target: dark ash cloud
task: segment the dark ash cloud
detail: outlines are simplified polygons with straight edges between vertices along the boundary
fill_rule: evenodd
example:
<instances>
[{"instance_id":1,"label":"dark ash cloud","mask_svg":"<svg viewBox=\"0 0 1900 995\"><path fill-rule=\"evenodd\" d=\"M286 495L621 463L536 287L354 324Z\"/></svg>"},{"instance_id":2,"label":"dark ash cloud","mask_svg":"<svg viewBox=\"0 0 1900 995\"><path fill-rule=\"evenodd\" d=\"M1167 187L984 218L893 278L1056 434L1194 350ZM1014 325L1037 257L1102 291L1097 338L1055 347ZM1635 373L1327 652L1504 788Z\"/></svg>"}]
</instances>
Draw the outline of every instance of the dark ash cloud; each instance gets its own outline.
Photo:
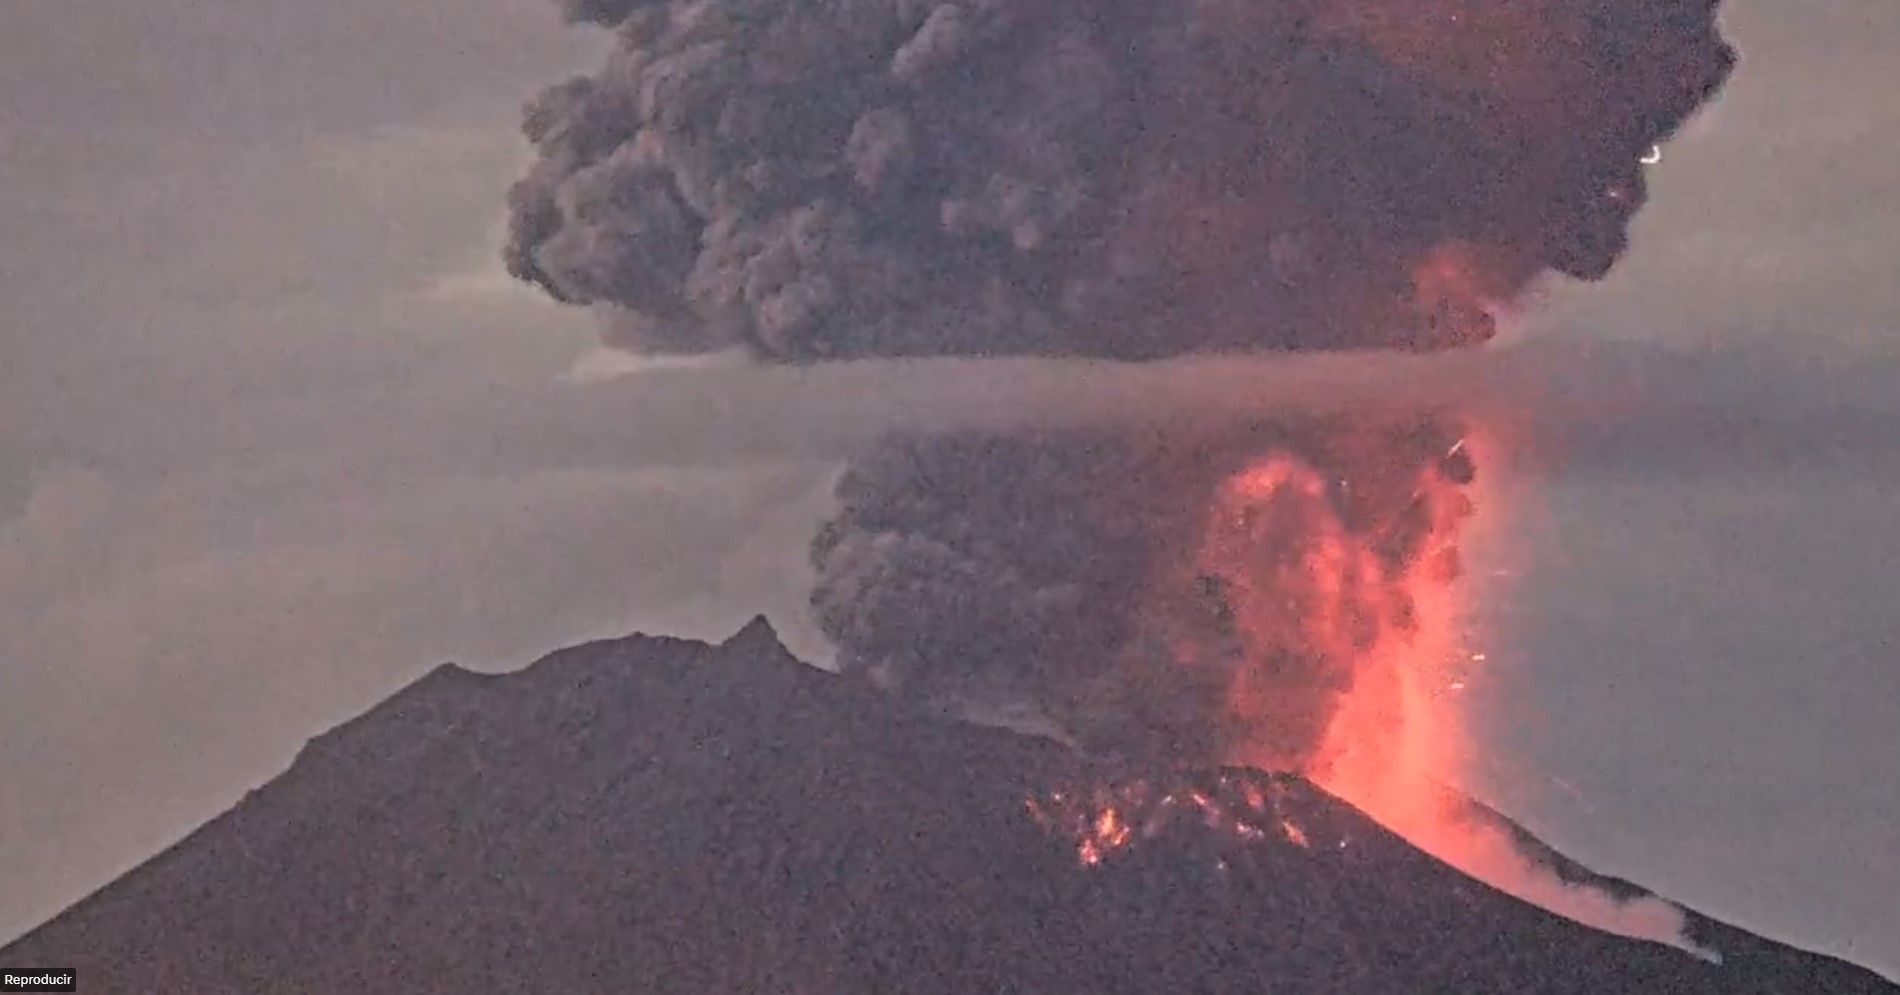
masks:
<instances>
[{"instance_id":1,"label":"dark ash cloud","mask_svg":"<svg viewBox=\"0 0 1900 995\"><path fill-rule=\"evenodd\" d=\"M567 18L612 28L620 43L601 70L553 86L528 106L523 126L539 157L511 194L510 271L562 301L613 307L616 343L650 351L699 351L738 347L785 362L874 355L1063 354L1141 358L1208 350L1404 346L1436 349L1491 337L1486 304L1511 297L1547 269L1599 279L1625 250L1627 226L1644 199L1643 157L1722 84L1735 57L1718 33L1710 0L1543 0L1505 5L1377 0L1088 0L777 0L561 0Z\"/></svg>"},{"instance_id":2,"label":"dark ash cloud","mask_svg":"<svg viewBox=\"0 0 1900 995\"><path fill-rule=\"evenodd\" d=\"M1247 762L1277 769L1314 770L1329 721L1354 682L1371 679L1378 647L1413 634L1417 584L1450 582L1459 572L1455 535L1470 506L1460 490L1476 473L1453 422L1434 415L1397 421L1181 423L1141 430L1079 430L893 438L848 469L836 488L841 509L813 542L814 620L839 647L838 666L910 695L961 707L1038 712L1091 748L1178 762Z\"/></svg>"}]
</instances>

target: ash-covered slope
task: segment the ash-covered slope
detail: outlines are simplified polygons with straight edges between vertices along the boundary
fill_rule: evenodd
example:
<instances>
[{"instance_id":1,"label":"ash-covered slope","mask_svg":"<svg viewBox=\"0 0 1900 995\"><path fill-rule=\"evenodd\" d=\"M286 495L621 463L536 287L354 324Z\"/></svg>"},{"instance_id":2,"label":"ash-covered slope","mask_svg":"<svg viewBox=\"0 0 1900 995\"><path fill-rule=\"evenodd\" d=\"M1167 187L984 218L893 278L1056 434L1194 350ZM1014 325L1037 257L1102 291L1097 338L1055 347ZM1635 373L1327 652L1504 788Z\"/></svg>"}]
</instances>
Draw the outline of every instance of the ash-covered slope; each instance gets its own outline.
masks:
<instances>
[{"instance_id":1,"label":"ash-covered slope","mask_svg":"<svg viewBox=\"0 0 1900 995\"><path fill-rule=\"evenodd\" d=\"M514 675L484 678L446 665L360 718L314 740L291 769L171 849L0 952L0 963L76 966L82 992L144 995L549 992L677 993L1032 992L1561 993L1897 993L1870 973L1734 931L1703 937L1729 956L1719 968L1673 949L1600 934L1507 898L1425 856L1299 779L1254 777L1306 834L1304 847L1274 836L1246 845L1186 826L1088 869L1030 818L1024 799L1051 785L1103 777L1057 745L904 711L879 693L798 663L761 621L721 646L636 636L563 650Z\"/></svg>"}]
</instances>

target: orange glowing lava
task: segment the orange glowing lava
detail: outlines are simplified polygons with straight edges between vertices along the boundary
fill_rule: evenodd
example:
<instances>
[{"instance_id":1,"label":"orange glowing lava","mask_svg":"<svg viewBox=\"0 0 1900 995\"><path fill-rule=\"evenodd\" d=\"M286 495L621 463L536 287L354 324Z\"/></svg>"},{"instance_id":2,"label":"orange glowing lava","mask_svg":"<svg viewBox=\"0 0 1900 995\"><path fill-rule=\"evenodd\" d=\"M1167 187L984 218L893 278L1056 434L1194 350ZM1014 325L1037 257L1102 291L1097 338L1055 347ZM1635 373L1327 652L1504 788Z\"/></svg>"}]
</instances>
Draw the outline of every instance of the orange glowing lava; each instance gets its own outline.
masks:
<instances>
[{"instance_id":1,"label":"orange glowing lava","mask_svg":"<svg viewBox=\"0 0 1900 995\"><path fill-rule=\"evenodd\" d=\"M1427 851L1454 863L1470 831L1443 788L1459 782L1470 751L1458 699L1482 656L1468 649L1460 590L1460 544L1474 533L1479 457L1490 448L1469 426L1435 418L1355 427L1335 425L1289 439L1235 466L1214 490L1196 542L1154 588L1165 613L1180 618L1167 648L1185 686L1214 689L1203 707L1203 719L1215 727L1213 759L1231 767L1304 776ZM1192 815L1235 840L1279 839L1308 847L1311 829L1279 817L1267 787L1223 775L1217 782L1161 787L1151 781L1054 795L1031 807L1042 823L1077 843L1082 863L1094 865L1180 815Z\"/></svg>"},{"instance_id":2,"label":"orange glowing lava","mask_svg":"<svg viewBox=\"0 0 1900 995\"><path fill-rule=\"evenodd\" d=\"M1079 791L1054 791L1028 801L1026 808L1034 820L1057 837L1072 841L1078 861L1085 866L1096 867L1113 855L1178 825L1196 825L1236 845L1278 841L1307 850L1312 847L1312 837L1299 820L1303 805L1284 776L1251 771L1229 770L1213 773L1137 780L1111 787L1101 785Z\"/></svg>"},{"instance_id":3,"label":"orange glowing lava","mask_svg":"<svg viewBox=\"0 0 1900 995\"><path fill-rule=\"evenodd\" d=\"M1471 647L1462 586L1432 565L1456 557L1458 546L1489 527L1496 511L1495 493L1478 492L1487 474L1461 484L1440 478L1421 477L1420 494L1432 524L1426 531L1426 546L1407 568L1385 577L1388 586L1412 606L1410 627L1389 631L1357 661L1356 679L1333 715L1317 758L1304 772L1317 783L1351 803L1420 848L1458 866L1472 841L1470 824L1460 816L1443 786L1462 782L1473 751L1460 694L1486 657ZM1468 429L1459 446L1483 466L1494 449L1483 434Z\"/></svg>"},{"instance_id":4,"label":"orange glowing lava","mask_svg":"<svg viewBox=\"0 0 1900 995\"><path fill-rule=\"evenodd\" d=\"M1162 611L1198 621L1182 604L1195 589L1216 610L1202 612L1197 625L1181 625L1170 661L1181 684L1218 693L1193 699L1204 722L1216 727L1217 772L1173 769L1120 783L1099 783L1031 798L1029 813L1046 830L1070 846L1084 867L1104 866L1119 854L1175 826L1185 831L1176 853L1206 857L1221 874L1254 856L1311 861L1348 851L1359 828L1332 817L1320 790L1335 796L1424 852L1492 887L1589 927L1668 944L1720 961L1685 932L1682 910L1655 897L1637 899L1567 880L1535 853L1527 853L1509 824L1458 790L1476 756L1459 699L1487 658L1471 642L1459 581L1459 546L1500 529L1496 471L1504 439L1465 424L1454 434L1446 421L1297 432L1225 472L1212 492L1198 540L1154 590Z\"/></svg>"},{"instance_id":5,"label":"orange glowing lava","mask_svg":"<svg viewBox=\"0 0 1900 995\"><path fill-rule=\"evenodd\" d=\"M1474 481L1470 441L1442 426L1427 424L1325 432L1306 451L1272 450L1238 469L1217 492L1193 565L1221 598L1226 629L1222 655L1211 662L1204 644L1177 651L1177 658L1197 669L1217 668L1226 675L1224 761L1270 770L1295 771L1359 794L1374 775L1384 777L1407 757L1451 753L1457 724L1436 716L1439 690L1456 678L1446 667L1457 655L1460 609L1454 586L1460 571L1458 540L1475 504L1465 491Z\"/></svg>"}]
</instances>

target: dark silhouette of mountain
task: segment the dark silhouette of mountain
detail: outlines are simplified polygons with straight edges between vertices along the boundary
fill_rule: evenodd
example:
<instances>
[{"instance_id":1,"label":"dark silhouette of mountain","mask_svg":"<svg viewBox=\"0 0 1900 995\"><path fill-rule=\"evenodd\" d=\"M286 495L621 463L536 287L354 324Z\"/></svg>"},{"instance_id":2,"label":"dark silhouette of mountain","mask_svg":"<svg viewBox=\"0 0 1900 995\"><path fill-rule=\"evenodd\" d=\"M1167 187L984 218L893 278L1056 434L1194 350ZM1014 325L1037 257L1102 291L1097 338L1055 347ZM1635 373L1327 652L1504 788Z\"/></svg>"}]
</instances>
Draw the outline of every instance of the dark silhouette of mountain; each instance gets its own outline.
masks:
<instances>
[{"instance_id":1,"label":"dark silhouette of mountain","mask_svg":"<svg viewBox=\"0 0 1900 995\"><path fill-rule=\"evenodd\" d=\"M1440 864L1299 778L1238 773L1303 833L1300 845L1273 835L1249 843L1187 822L1090 868L1033 820L1025 800L1052 786L1119 777L1050 742L924 713L795 660L761 619L721 646L638 636L564 649L515 674L483 677L446 664L362 716L312 740L289 770L170 849L4 949L0 964L76 966L80 990L94 995L408 993L1066 993L1259 992L1358 995L1606 995L1610 993L1838 995L1900 992L1870 973L1697 918L1698 939L1724 955L1720 966L1669 947L1602 934L1507 897ZM1550 850L1552 865L1588 875Z\"/></svg>"}]
</instances>

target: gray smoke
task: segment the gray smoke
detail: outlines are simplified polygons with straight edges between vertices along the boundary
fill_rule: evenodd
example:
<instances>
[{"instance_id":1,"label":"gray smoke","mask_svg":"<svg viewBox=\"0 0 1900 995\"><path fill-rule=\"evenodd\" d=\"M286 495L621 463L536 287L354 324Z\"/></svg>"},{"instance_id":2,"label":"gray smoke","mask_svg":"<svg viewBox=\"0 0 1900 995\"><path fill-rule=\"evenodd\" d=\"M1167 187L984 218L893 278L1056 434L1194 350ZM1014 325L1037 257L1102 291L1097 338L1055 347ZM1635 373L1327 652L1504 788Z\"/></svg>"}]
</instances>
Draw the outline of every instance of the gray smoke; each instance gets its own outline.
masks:
<instances>
[{"instance_id":1,"label":"gray smoke","mask_svg":"<svg viewBox=\"0 0 1900 995\"><path fill-rule=\"evenodd\" d=\"M549 88L527 107L522 128L539 156L511 193L510 271L563 301L600 310L611 345L659 354L739 350L784 363L897 355L1152 357L1228 350L1443 349L1490 339L1493 308L1548 270L1597 280L1617 263L1644 195L1644 160L1722 85L1735 61L1705 0L560 0L567 18L612 30L617 43L602 69ZM1343 417L1236 428L897 438L852 467L840 484L841 511L814 543L815 610L847 667L929 698L990 694L1039 704L1081 737L1146 752L1303 768L1369 645L1407 627L1413 571L1455 573L1455 533L1463 514L1454 429L1435 417L1381 425L1411 388L1396 384L1385 396L1337 405Z\"/></svg>"},{"instance_id":2,"label":"gray smoke","mask_svg":"<svg viewBox=\"0 0 1900 995\"><path fill-rule=\"evenodd\" d=\"M561 301L600 311L608 345L649 354L742 351L777 363L921 355L1153 358L1208 352L1395 348L1432 351L1490 340L1494 311L1547 271L1600 280L1623 254L1645 195L1644 161L1723 85L1736 58L1716 27L1717 0L556 0L567 19L611 29L618 43L602 69L549 88L528 106L522 126L538 158L510 193L509 271ZM813 608L845 671L929 700L1033 705L1086 747L1172 761L1312 770L1324 731L1376 647L1416 631L1413 594L1454 579L1472 466L1450 418L1415 413L1425 389L1389 376L1369 390L1307 370L1281 374L1274 422L894 436L852 465L837 485L840 510L812 543ZM1099 405L1113 392L1094 382L1084 392ZM1120 406L1153 413L1157 397Z\"/></svg>"},{"instance_id":3,"label":"gray smoke","mask_svg":"<svg viewBox=\"0 0 1900 995\"><path fill-rule=\"evenodd\" d=\"M1063 354L1144 358L1210 350L1400 346L1430 350L1489 338L1485 302L1509 297L1546 269L1597 279L1615 264L1644 193L1641 159L1717 89L1733 64L1709 0L642 0L559 0L567 18L612 29L619 43L603 68L552 87L528 106L523 126L539 157L511 194L510 271L563 301L611 309L613 343L643 351L697 352L739 347L773 360L940 354Z\"/></svg>"},{"instance_id":4,"label":"gray smoke","mask_svg":"<svg viewBox=\"0 0 1900 995\"><path fill-rule=\"evenodd\" d=\"M840 650L839 667L919 698L996 707L1030 704L1087 747L1174 762L1250 762L1298 771L1312 758L1334 710L1354 679L1357 653L1412 624L1404 589L1411 570L1428 569L1443 583L1455 577L1459 490L1475 473L1451 423L1433 416L1372 425L1313 420L1229 425L1180 423L1148 429L894 437L849 469L836 487L841 509L813 543L815 617ZM1376 570L1315 575L1302 557L1314 536L1337 535L1377 553ZM1326 486L1233 491L1232 481L1274 457L1293 460Z\"/></svg>"}]
</instances>

